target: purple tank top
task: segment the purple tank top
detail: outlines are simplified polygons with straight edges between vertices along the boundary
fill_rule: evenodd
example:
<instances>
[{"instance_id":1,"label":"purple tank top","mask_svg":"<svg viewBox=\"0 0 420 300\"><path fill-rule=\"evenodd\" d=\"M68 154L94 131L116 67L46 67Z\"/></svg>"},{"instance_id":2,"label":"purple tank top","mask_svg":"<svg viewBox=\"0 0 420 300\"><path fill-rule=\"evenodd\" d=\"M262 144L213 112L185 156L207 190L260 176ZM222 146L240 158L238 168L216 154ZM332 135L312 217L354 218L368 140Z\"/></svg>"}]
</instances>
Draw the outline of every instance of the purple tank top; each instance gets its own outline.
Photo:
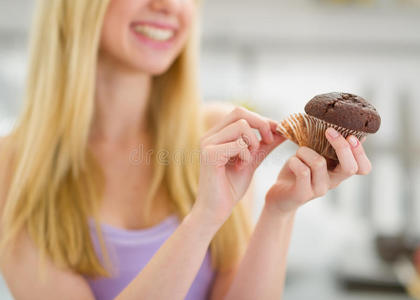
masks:
<instances>
[{"instance_id":1,"label":"purple tank top","mask_svg":"<svg viewBox=\"0 0 420 300\"><path fill-rule=\"evenodd\" d=\"M107 278L103 277L95 279L86 278L97 300L103 300L114 299L139 273L163 244L172 234L176 229L179 224L178 216L172 215L154 227L140 230L128 230L116 228L102 223L101 228L105 242L113 267L112 277ZM214 272L211 266L210 252L207 251L205 258L191 286L185 299L188 300L202 300L207 299L214 276ZM94 227L93 222L90 222L92 238L97 255L101 258L102 257L96 233Z\"/></svg>"}]
</instances>

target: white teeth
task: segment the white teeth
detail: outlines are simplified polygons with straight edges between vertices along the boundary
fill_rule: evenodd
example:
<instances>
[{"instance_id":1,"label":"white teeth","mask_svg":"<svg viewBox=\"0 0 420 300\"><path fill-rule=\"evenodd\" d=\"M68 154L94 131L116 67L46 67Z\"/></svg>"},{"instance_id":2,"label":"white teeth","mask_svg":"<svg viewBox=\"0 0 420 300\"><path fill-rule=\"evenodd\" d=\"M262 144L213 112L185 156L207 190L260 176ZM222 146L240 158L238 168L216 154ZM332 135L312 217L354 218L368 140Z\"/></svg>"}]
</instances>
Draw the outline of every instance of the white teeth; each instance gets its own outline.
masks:
<instances>
[{"instance_id":1,"label":"white teeth","mask_svg":"<svg viewBox=\"0 0 420 300\"><path fill-rule=\"evenodd\" d=\"M173 30L158 28L150 26L144 25L138 25L134 27L135 31L144 35L152 39L159 41L164 41L168 40L174 36L174 32Z\"/></svg>"}]
</instances>

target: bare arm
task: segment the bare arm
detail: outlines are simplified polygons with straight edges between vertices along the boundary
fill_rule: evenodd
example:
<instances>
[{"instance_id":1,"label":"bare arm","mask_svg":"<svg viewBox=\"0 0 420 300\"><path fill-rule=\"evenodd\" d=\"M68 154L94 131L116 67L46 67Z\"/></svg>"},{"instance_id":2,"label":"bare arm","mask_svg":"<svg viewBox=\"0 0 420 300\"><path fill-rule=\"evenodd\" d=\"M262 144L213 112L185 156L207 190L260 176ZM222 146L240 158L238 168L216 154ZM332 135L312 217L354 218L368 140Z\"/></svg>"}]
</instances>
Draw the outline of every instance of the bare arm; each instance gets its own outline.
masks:
<instances>
[{"instance_id":1,"label":"bare arm","mask_svg":"<svg viewBox=\"0 0 420 300\"><path fill-rule=\"evenodd\" d=\"M222 272L218 271L215 275L211 292L209 299L214 300L219 300L224 298L228 291L234 279L237 272L238 266L234 266L232 269ZM255 201L254 192L254 182L252 182L245 195L241 201L244 207L247 214L247 218L252 221L253 214ZM251 226L254 226L253 222Z\"/></svg>"},{"instance_id":2,"label":"bare arm","mask_svg":"<svg viewBox=\"0 0 420 300\"><path fill-rule=\"evenodd\" d=\"M234 299L274 299L278 300L283 291L287 260L287 256L293 224L294 214L286 216L280 217L275 214L270 214L269 210L264 208L252 236L245 255L241 263L228 294L225 299L227 300Z\"/></svg>"},{"instance_id":3,"label":"bare arm","mask_svg":"<svg viewBox=\"0 0 420 300\"><path fill-rule=\"evenodd\" d=\"M187 216L175 232L165 243L153 257L149 263L120 295L117 299L183 299L187 292L201 265L210 242L218 228L204 221L203 215L193 213ZM61 270L48 261L45 267L46 275L45 281L40 280L38 271L39 259L36 248L27 236L22 236L19 242L17 252L9 253L0 260L0 266L8 286L10 290L16 299L46 299L93 300L94 297L87 282L81 275L65 270Z\"/></svg>"},{"instance_id":4,"label":"bare arm","mask_svg":"<svg viewBox=\"0 0 420 300\"><path fill-rule=\"evenodd\" d=\"M117 299L183 299L201 265L210 242L218 228L203 221L203 216L196 214L189 214L175 232L165 243L153 257L149 263L120 295ZM85 279L81 276L72 272L59 269L47 261L46 270L46 280L42 281L38 275L38 254L36 248L27 236L22 236L18 245L18 251L3 257L0 262L2 271L9 288L16 299L71 299L90 300L94 297Z\"/></svg>"},{"instance_id":5,"label":"bare arm","mask_svg":"<svg viewBox=\"0 0 420 300\"><path fill-rule=\"evenodd\" d=\"M180 299L184 298L203 260L211 239L218 229L218 226L205 221L207 217L194 210L184 220L175 232L165 243L154 256L149 263L125 290L121 294L117 299ZM62 299L93 300L94 296L86 280L80 275L67 270L60 269L47 259L45 267L45 277L43 281L39 276L39 256L36 247L26 234L21 235L15 252L7 251L0 259L0 267L7 284L11 292L16 299ZM0 212L4 203L8 174L5 165L1 163L0 172Z\"/></svg>"},{"instance_id":6,"label":"bare arm","mask_svg":"<svg viewBox=\"0 0 420 300\"><path fill-rule=\"evenodd\" d=\"M291 157L281 171L276 181L267 194L264 208L252 237L244 258L241 263L236 276L225 300L242 299L282 299L286 267L286 258L296 209L308 201L325 195L327 191L338 186L341 182L354 175L367 175L371 170L371 165L360 142L354 141L352 136L346 139L330 128L326 133L327 138L335 150L339 159L339 165L333 170L328 170L326 160L313 150L305 147L299 148L295 156Z\"/></svg>"},{"instance_id":7,"label":"bare arm","mask_svg":"<svg viewBox=\"0 0 420 300\"><path fill-rule=\"evenodd\" d=\"M211 108L207 107L205 118L205 125L212 128L202 140L202 156L210 159L202 162L200 173L200 184L197 202L206 198L206 206L197 205L205 211L213 211L213 215L220 216L215 219L220 221L206 223L206 217L194 213L194 208L190 219L185 220L174 234L157 253L152 260L132 283L121 294L119 299L136 299L141 295L148 299L183 299L191 284L203 260L211 239L230 214L231 210L240 198L247 201L248 207L252 205L251 200L252 189L248 189L252 175L247 173L243 176L234 178L235 183L242 187L242 191L232 198L232 188L226 175L230 170L225 167L230 158L223 154L228 152L230 157L238 156L241 150L248 149L248 144L244 146L235 142L244 134L244 130L237 121L248 116L241 110L233 111L234 107L230 105L213 104ZM212 299L222 299L218 296L225 295L233 278L234 270L223 274L218 274L212 293ZM267 129L264 133L266 139L270 126L252 115L252 122L266 125ZM246 133L252 132L250 127L245 128ZM219 126L212 127L217 122ZM164 286L165 289L155 288ZM149 285L153 281L153 288ZM232 172L237 172L236 167ZM223 119L224 123L218 123ZM227 146L229 151L225 151Z\"/></svg>"},{"instance_id":8,"label":"bare arm","mask_svg":"<svg viewBox=\"0 0 420 300\"><path fill-rule=\"evenodd\" d=\"M184 299L203 261L210 242L220 226L216 226L206 222L205 216L193 210L193 212L187 216L175 232L165 243L141 272L116 299Z\"/></svg>"},{"instance_id":9,"label":"bare arm","mask_svg":"<svg viewBox=\"0 0 420 300\"><path fill-rule=\"evenodd\" d=\"M156 299L182 299L186 294L201 264L211 239L217 230L230 214L233 207L244 195L250 183L255 169L263 159L256 150L267 154L285 140L269 133L270 128L274 132L276 124L241 109L236 109L220 124L209 131L202 141L202 152L211 162L200 169L200 184L196 207L183 221L175 232L161 248L138 276L120 295L119 299L151 298ZM328 189L335 187L347 178L355 174L366 174L370 172L371 166L360 143L351 143L339 135L331 135L327 138L336 150L340 163L336 169L331 171L327 170L325 160L309 148L302 147L284 166L276 182L266 196L266 203L257 225L246 253L239 267L232 284L230 284L234 273L225 274L223 281L223 290L229 289L226 299L279 299L282 295L287 252L294 215L297 208L307 201L325 194ZM0 265L10 289L17 299L93 299L92 293L82 276L58 268L47 262L47 281L41 282L37 272L38 262L37 251L28 238L23 236L17 251L1 257ZM0 180L0 208L5 195L4 180ZM259 129L263 139L260 143L250 127ZM0 169L0 178L8 178L4 165ZM227 164L234 155L239 157L235 164ZM245 143L244 134L249 144Z\"/></svg>"},{"instance_id":10,"label":"bare arm","mask_svg":"<svg viewBox=\"0 0 420 300\"><path fill-rule=\"evenodd\" d=\"M94 300L94 297L86 280L80 275L67 270L59 269L47 260L45 267L45 280L41 280L39 276L39 258L37 250L32 242L26 235L21 235L16 252L10 253L0 259L0 265L3 275L8 287L15 299L20 300L42 299L49 300L57 299L66 300Z\"/></svg>"},{"instance_id":11,"label":"bare arm","mask_svg":"<svg viewBox=\"0 0 420 300\"><path fill-rule=\"evenodd\" d=\"M282 223L279 219L273 222L277 224L269 224L273 219L267 220L264 213L258 223L250 242L246 256L242 258L242 266L240 271L239 266L235 266L230 270L216 273L210 297L211 300L217 300L224 299L235 280L245 285L250 283L254 290L254 278L262 278L267 275L269 278L284 278L285 262L286 258L285 255L279 256L279 252L287 253L287 250L292 226L288 226L287 221ZM208 129L224 119L235 107L228 103L213 102L206 105L206 122ZM241 201L243 203L249 218L252 219L254 208L254 185L252 181L250 186ZM259 299L263 294L254 293L249 295L250 298ZM252 271L250 273L246 270L242 271L244 265L248 265ZM273 267L269 271L263 267L268 264ZM281 230L270 230L274 228L280 229L280 227L290 232L285 232ZM263 257L264 261L254 259L254 257ZM260 288L256 288L254 291L264 289L264 285ZM237 274L249 275L251 276L236 276ZM266 274L271 270L275 274ZM276 283L277 287L281 288L282 286ZM274 260L279 258L282 258L277 262ZM269 239L266 235L272 235ZM271 261L271 257L276 258ZM251 260L248 262L244 261Z\"/></svg>"},{"instance_id":12,"label":"bare arm","mask_svg":"<svg viewBox=\"0 0 420 300\"><path fill-rule=\"evenodd\" d=\"M260 120L256 115L249 115L243 110L235 110L226 117L223 122L209 131L202 141L202 147L203 155L208 158L207 163L203 164L200 173L199 197L196 202L196 208L183 221L175 232L158 251L148 264L117 298L120 299L136 299L140 298L165 299L180 299L184 298L201 265L210 242L212 238L219 228L229 216L234 206L244 194L250 183L253 171L252 167L243 169L242 165L250 159L248 146L241 138L245 133L250 136L253 147L257 146L256 136L244 118L250 118L249 122L260 131L265 140L270 140L269 125L264 120ZM46 282L41 282L37 272L38 262L38 255L35 247L27 236L19 245L19 253L12 253L0 262L1 267L12 293L19 299L30 299L34 297L46 299L93 299L92 293L84 278L67 270L61 270L48 261L46 268L47 278ZM237 156L241 158L235 165L227 165L231 157Z\"/></svg>"},{"instance_id":13,"label":"bare arm","mask_svg":"<svg viewBox=\"0 0 420 300\"><path fill-rule=\"evenodd\" d=\"M239 156L244 159L248 159L248 145L241 140L241 136L245 133L252 133L251 129L241 118L243 113L241 109L232 114L221 124L208 133L202 143L202 153L206 158L200 170L200 183L198 196L194 207L190 214L185 218L175 232L158 251L146 266L118 297L118 299L183 299L187 293L201 265L211 240L219 228L229 216L233 208L246 191L252 176L248 169L243 172L245 176L239 176L242 172L238 165L227 165L231 158ZM38 266L38 257L36 249L31 243L30 239L26 237L23 243L19 243L20 252L12 253L6 258L1 260L0 266L4 272L6 280L13 294L19 299L31 299L35 298L50 299L93 299L93 295L83 277L65 270L61 270L49 263L46 270L48 274L47 281L41 283L36 271ZM263 122L253 116L252 122L257 126L262 126ZM260 129L264 137L269 138L268 128ZM232 193L233 183L241 188ZM256 143L256 137L252 142Z\"/></svg>"},{"instance_id":14,"label":"bare arm","mask_svg":"<svg viewBox=\"0 0 420 300\"><path fill-rule=\"evenodd\" d=\"M56 268L50 261L46 260L45 273L45 280L41 281L38 275L39 263L38 253L35 246L29 238L24 234L22 234L14 252L6 250L0 257L0 267L3 276L14 298L19 300L34 299L58 299L69 300L74 299L89 300L93 300L94 297L87 283L82 276L69 271ZM8 159L3 159L8 156L4 146L5 138L1 138L0 141L0 172L0 213L2 213L7 190L10 183L10 174L7 164Z\"/></svg>"},{"instance_id":15,"label":"bare arm","mask_svg":"<svg viewBox=\"0 0 420 300\"><path fill-rule=\"evenodd\" d=\"M212 237L216 231L216 228L202 222L202 217L191 213L184 221L177 230L159 250L149 263L125 290L116 299L183 299L187 292L204 258L207 249ZM48 261L45 267L46 275L45 281L40 280L38 271L39 259L37 251L33 244L27 236L22 236L18 245L18 252L2 257L0 264L4 277L10 290L15 298L20 300L35 299L93 300L94 298L89 286L83 277L70 271L61 270Z\"/></svg>"},{"instance_id":16,"label":"bare arm","mask_svg":"<svg viewBox=\"0 0 420 300\"><path fill-rule=\"evenodd\" d=\"M175 232L155 254L149 263L118 297L117 299L180 299L184 298L201 265L211 240L219 227L204 222L205 216L194 212L187 216ZM46 275L45 281L40 280L38 270L39 259L37 250L29 238L24 235L20 239L17 252L9 253L0 260L0 266L9 288L16 299L62 299L93 300L94 297L86 281L81 275L65 270L61 270L48 261L45 267Z\"/></svg>"}]
</instances>

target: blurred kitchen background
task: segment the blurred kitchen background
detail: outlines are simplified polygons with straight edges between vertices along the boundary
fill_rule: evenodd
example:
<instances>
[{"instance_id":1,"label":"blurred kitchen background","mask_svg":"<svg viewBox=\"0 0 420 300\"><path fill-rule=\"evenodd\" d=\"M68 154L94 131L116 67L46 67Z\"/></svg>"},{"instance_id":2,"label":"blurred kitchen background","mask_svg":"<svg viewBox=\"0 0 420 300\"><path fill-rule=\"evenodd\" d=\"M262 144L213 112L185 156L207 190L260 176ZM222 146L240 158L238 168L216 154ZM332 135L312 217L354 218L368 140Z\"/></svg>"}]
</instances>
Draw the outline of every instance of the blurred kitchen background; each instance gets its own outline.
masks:
<instances>
[{"instance_id":1,"label":"blurred kitchen background","mask_svg":"<svg viewBox=\"0 0 420 300\"><path fill-rule=\"evenodd\" d=\"M368 138L365 144L375 169L370 176L353 178L324 198L313 201L299 211L290 250L288 275L284 300L409 299L401 285L401 271L405 269L398 254L407 252L399 248L412 247L420 236L420 198L420 132L417 120L420 107L420 0L209 0L204 2L202 27L201 80L203 95L206 101L223 101L245 106L278 121L293 112L302 112L306 102L316 94L334 91L344 91L359 94L374 103L382 117L382 126L378 134ZM21 105L27 58L28 33L34 1L28 0L0 0L0 136L8 134ZM289 142L271 155L258 171L256 177L256 219L262 207L265 193L274 180L282 165L297 147ZM0 299L11 299L4 284L0 282Z\"/></svg>"}]
</instances>

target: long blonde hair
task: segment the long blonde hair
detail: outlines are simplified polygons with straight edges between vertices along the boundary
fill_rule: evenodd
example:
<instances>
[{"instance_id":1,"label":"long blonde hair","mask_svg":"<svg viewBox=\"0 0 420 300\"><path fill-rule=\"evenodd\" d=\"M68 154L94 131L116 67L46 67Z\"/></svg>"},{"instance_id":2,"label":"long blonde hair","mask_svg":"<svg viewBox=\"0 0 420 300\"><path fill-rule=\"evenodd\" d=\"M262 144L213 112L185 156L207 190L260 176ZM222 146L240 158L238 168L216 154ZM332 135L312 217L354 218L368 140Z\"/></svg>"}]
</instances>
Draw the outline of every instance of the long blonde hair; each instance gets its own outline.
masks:
<instances>
[{"instance_id":1,"label":"long blonde hair","mask_svg":"<svg viewBox=\"0 0 420 300\"><path fill-rule=\"evenodd\" d=\"M102 169L88 149L88 141L95 108L94 99L96 68L101 30L109 0L39 0L31 41L30 61L24 107L5 145L12 155L9 159L11 163L11 176L2 218L2 245L14 245L19 234L26 231L44 257L49 257L55 265L66 268L87 276L108 276L109 272L96 254L91 238L88 221L89 217L94 217L97 233L102 241L97 213L104 188L104 177ZM202 131L196 68L197 40L193 34L179 57L164 75L154 78L150 101L150 127L153 135L154 153L164 150L170 153L180 150L193 152L198 149L198 141ZM154 155L153 176L147 206L144 211L145 217L150 215L154 198L159 187L165 186L173 206L181 220L190 212L197 193L199 163L197 157L190 163L177 163L171 155L166 163L159 162ZM250 224L242 205L238 205L231 216L216 235L211 243L212 262L215 268L222 271L230 268L235 264L243 251L249 236Z\"/></svg>"}]
</instances>

